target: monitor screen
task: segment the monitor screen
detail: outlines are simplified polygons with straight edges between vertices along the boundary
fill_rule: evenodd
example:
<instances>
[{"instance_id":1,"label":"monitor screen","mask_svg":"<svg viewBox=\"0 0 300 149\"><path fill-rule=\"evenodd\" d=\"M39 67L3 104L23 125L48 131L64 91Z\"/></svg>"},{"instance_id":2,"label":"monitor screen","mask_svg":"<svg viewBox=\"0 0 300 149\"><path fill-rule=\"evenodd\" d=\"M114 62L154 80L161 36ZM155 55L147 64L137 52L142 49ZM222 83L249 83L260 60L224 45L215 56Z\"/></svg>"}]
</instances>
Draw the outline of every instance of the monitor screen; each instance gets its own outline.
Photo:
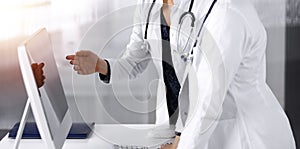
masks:
<instances>
[{"instance_id":1,"label":"monitor screen","mask_svg":"<svg viewBox=\"0 0 300 149\"><path fill-rule=\"evenodd\" d=\"M66 99L58 71L54 57L51 41L47 32L48 31L41 31L41 32L35 35L35 37L30 39L30 41L26 41L26 49L29 56L33 64L34 63L44 63L45 65L43 69L45 77L46 77L45 82L43 86L46 91L46 93L51 103L55 113L59 121L62 122L63 119L68 109L68 107Z\"/></svg>"}]
</instances>

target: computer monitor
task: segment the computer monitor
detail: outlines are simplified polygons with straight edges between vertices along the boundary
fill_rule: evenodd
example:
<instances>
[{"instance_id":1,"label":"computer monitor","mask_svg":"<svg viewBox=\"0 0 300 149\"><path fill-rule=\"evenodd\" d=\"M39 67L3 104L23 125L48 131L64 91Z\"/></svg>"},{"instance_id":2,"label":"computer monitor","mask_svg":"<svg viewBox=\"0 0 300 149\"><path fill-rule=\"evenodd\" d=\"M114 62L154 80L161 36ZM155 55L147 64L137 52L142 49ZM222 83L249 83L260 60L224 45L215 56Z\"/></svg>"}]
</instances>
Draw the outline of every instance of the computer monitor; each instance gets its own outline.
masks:
<instances>
[{"instance_id":1,"label":"computer monitor","mask_svg":"<svg viewBox=\"0 0 300 149\"><path fill-rule=\"evenodd\" d=\"M53 52L50 38L46 29L41 29L27 39L22 45L18 47L18 54L21 71L28 96L28 100L25 109L22 119L17 137L16 144L17 148L19 144L20 134L22 133L26 119L29 107L31 107L36 122L42 138L46 144L49 149L60 149L63 145L70 129L72 124L71 116L70 115L68 106L58 71ZM45 84L38 90L31 67L31 63L41 63L42 61L45 65L43 69L45 77Z\"/></svg>"}]
</instances>

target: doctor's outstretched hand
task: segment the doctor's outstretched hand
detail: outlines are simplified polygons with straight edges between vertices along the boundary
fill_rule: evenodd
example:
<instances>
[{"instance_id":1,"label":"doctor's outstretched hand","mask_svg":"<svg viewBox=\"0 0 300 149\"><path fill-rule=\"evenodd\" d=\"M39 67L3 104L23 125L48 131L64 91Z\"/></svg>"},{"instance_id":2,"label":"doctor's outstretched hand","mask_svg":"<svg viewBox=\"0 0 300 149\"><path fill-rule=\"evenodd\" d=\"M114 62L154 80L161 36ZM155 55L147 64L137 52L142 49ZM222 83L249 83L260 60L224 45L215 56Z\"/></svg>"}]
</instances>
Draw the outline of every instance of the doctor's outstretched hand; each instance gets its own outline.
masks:
<instances>
[{"instance_id":1,"label":"doctor's outstretched hand","mask_svg":"<svg viewBox=\"0 0 300 149\"><path fill-rule=\"evenodd\" d=\"M107 65L106 61L100 58L94 53L90 51L86 50L82 50L77 52L75 53L77 54L65 56L67 60L70 60L70 64L74 66L73 69L79 74L84 75L88 75L94 73L100 73L104 75L106 75L108 71L107 68L108 68Z\"/></svg>"},{"instance_id":2,"label":"doctor's outstretched hand","mask_svg":"<svg viewBox=\"0 0 300 149\"><path fill-rule=\"evenodd\" d=\"M173 143L171 144L166 144L162 145L159 149L176 149L178 145L180 138L179 136L176 136Z\"/></svg>"}]
</instances>

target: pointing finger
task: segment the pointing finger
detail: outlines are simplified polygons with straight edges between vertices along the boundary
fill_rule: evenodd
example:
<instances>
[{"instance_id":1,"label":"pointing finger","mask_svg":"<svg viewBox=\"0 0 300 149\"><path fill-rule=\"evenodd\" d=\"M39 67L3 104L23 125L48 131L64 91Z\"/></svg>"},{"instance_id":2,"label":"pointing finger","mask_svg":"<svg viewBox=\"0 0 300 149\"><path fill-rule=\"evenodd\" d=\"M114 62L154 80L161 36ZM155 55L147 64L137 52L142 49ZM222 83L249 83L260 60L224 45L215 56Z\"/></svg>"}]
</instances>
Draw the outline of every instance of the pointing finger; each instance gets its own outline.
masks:
<instances>
[{"instance_id":1,"label":"pointing finger","mask_svg":"<svg viewBox=\"0 0 300 149\"><path fill-rule=\"evenodd\" d=\"M38 68L42 69L45 65L44 63L40 63L38 66Z\"/></svg>"},{"instance_id":2,"label":"pointing finger","mask_svg":"<svg viewBox=\"0 0 300 149\"><path fill-rule=\"evenodd\" d=\"M76 55L67 55L66 58L68 60L74 60L75 56Z\"/></svg>"}]
</instances>

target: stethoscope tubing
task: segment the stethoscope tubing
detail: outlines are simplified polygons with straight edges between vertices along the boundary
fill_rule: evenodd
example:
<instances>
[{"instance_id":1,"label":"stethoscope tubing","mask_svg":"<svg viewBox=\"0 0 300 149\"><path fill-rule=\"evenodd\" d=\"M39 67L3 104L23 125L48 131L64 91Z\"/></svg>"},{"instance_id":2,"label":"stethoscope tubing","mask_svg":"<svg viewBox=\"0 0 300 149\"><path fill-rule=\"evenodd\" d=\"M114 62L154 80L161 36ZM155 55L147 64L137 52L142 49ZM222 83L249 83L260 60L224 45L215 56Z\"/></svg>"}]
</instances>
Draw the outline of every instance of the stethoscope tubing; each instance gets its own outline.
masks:
<instances>
[{"instance_id":1,"label":"stethoscope tubing","mask_svg":"<svg viewBox=\"0 0 300 149\"><path fill-rule=\"evenodd\" d=\"M148 37L148 30L150 19L151 12L155 4L156 0L153 0L152 4L151 5L148 13L146 26L145 30L144 39L146 40Z\"/></svg>"},{"instance_id":2,"label":"stethoscope tubing","mask_svg":"<svg viewBox=\"0 0 300 149\"><path fill-rule=\"evenodd\" d=\"M185 17L185 16L190 15L192 19L191 26L193 28L194 28L196 19L194 13L193 14L192 9L194 4L194 0L191 0L189 8L189 11L186 12L182 14L179 20L179 25L181 29L181 24L182 24ZM218 0L214 0L211 5L208 11L205 16L201 25L198 33L197 36L196 40L193 46L194 48L197 45L198 41L205 23L217 1ZM148 29L150 21L151 12L155 4L156 0L153 0L153 1L150 7L147 18L146 27L145 29L144 40L147 40L148 36ZM190 50L190 53L187 53L187 55L191 55L193 54L193 50ZM193 29L190 30L193 31ZM178 40L177 42L179 42ZM185 47L186 49L186 46Z\"/></svg>"}]
</instances>

